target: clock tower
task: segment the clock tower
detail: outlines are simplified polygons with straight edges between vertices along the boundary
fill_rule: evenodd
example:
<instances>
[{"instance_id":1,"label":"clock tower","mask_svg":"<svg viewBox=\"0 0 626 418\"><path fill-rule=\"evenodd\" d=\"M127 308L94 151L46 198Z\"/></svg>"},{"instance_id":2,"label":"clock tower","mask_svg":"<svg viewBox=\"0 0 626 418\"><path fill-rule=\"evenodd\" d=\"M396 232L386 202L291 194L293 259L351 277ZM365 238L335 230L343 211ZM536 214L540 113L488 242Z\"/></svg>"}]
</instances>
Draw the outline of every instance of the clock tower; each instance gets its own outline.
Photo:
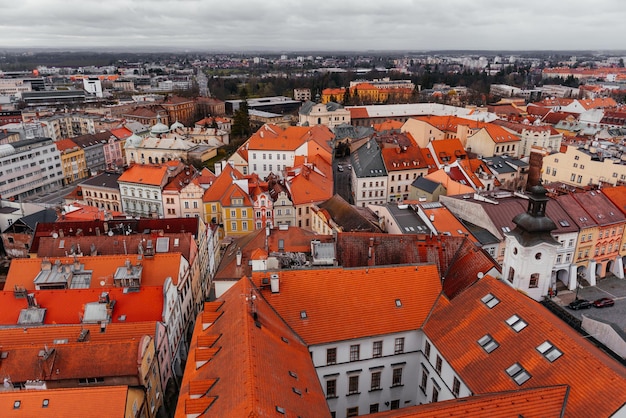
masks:
<instances>
[{"instance_id":1,"label":"clock tower","mask_svg":"<svg viewBox=\"0 0 626 418\"><path fill-rule=\"evenodd\" d=\"M530 188L530 192L527 211L516 216L512 221L517 225L513 230L506 234L506 242L502 273L504 282L525 293L532 298L538 301L542 300L548 293L551 281L551 276L555 261L557 248L561 244L552 237L551 232L556 229L556 225L546 214L546 207L549 199L546 195L547 191L542 185L538 184Z\"/></svg>"}]
</instances>

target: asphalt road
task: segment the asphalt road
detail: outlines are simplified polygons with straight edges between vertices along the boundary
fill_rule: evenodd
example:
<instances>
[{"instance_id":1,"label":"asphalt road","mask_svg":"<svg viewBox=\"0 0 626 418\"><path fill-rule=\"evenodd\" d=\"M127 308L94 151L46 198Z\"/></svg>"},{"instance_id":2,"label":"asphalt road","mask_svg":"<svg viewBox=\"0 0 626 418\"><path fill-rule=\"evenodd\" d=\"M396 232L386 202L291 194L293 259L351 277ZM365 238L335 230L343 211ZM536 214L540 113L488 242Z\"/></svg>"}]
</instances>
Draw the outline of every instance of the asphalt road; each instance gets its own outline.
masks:
<instances>
[{"instance_id":1,"label":"asphalt road","mask_svg":"<svg viewBox=\"0 0 626 418\"><path fill-rule=\"evenodd\" d=\"M554 300L570 313L578 318L582 319L582 315L590 316L615 323L621 329L626 331L626 280L618 278L614 276L609 277L598 281L596 286L589 286L578 289L578 299L585 299L592 301L605 297L613 298L616 304L612 307L598 308L592 307L588 309L574 310L565 307L576 298L576 291L559 291L558 296Z\"/></svg>"},{"instance_id":2,"label":"asphalt road","mask_svg":"<svg viewBox=\"0 0 626 418\"><path fill-rule=\"evenodd\" d=\"M336 158L333 163L333 168L334 176L333 174L334 186L334 193L340 195L347 201L352 204L354 203L351 191L351 177L352 171L347 167L350 163L350 159L348 155L348 157ZM339 171L338 167L340 163L343 167L343 171Z\"/></svg>"}]
</instances>

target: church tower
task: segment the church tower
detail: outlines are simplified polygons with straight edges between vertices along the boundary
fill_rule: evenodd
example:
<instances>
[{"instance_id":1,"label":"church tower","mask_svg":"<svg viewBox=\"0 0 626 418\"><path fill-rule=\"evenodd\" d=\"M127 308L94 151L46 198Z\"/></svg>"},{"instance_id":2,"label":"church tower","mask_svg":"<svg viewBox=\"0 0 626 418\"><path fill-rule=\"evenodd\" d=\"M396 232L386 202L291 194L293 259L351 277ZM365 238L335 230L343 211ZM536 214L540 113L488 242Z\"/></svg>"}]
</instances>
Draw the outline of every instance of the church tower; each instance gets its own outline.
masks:
<instances>
[{"instance_id":1,"label":"church tower","mask_svg":"<svg viewBox=\"0 0 626 418\"><path fill-rule=\"evenodd\" d=\"M505 236L506 242L502 273L504 282L525 293L532 298L539 301L548 295L551 281L551 276L559 243L550 234L557 227L552 220L546 216L546 208L548 201L547 192L543 185L539 184L531 187L527 211L516 216L513 221L517 226Z\"/></svg>"}]
</instances>

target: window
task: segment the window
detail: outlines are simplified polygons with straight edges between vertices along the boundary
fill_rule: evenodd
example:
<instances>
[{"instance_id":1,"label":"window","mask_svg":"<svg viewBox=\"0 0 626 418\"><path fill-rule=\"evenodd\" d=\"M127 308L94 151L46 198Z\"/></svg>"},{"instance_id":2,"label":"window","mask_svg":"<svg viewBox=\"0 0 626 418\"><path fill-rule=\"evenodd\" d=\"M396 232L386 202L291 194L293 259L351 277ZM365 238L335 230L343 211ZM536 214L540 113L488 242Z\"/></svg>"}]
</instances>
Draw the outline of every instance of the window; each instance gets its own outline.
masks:
<instances>
[{"instance_id":1,"label":"window","mask_svg":"<svg viewBox=\"0 0 626 418\"><path fill-rule=\"evenodd\" d=\"M337 396L336 393L336 380L332 379L334 380L327 380L326 383L326 397L329 398L333 398Z\"/></svg>"},{"instance_id":2,"label":"window","mask_svg":"<svg viewBox=\"0 0 626 418\"><path fill-rule=\"evenodd\" d=\"M392 400L391 402L390 409L392 410L401 408L400 407L400 400Z\"/></svg>"},{"instance_id":3,"label":"window","mask_svg":"<svg viewBox=\"0 0 626 418\"><path fill-rule=\"evenodd\" d=\"M231 210L231 218L235 218L236 216L236 210Z\"/></svg>"},{"instance_id":4,"label":"window","mask_svg":"<svg viewBox=\"0 0 626 418\"><path fill-rule=\"evenodd\" d=\"M429 374L427 369L423 366L422 367L422 377L420 385L421 392L422 391L425 395L426 391L428 379L428 376Z\"/></svg>"},{"instance_id":5,"label":"window","mask_svg":"<svg viewBox=\"0 0 626 418\"><path fill-rule=\"evenodd\" d=\"M489 293L482 298L481 297L481 301L491 309L495 306L500 302L493 294Z\"/></svg>"},{"instance_id":6,"label":"window","mask_svg":"<svg viewBox=\"0 0 626 418\"><path fill-rule=\"evenodd\" d=\"M359 393L359 376L357 375L352 375L354 376L349 376L349 383L348 394L355 394Z\"/></svg>"},{"instance_id":7,"label":"window","mask_svg":"<svg viewBox=\"0 0 626 418\"><path fill-rule=\"evenodd\" d=\"M359 407L351 407L346 410L346 417L356 417L359 415L358 408Z\"/></svg>"},{"instance_id":8,"label":"window","mask_svg":"<svg viewBox=\"0 0 626 418\"><path fill-rule=\"evenodd\" d=\"M442 365L442 358L438 355L437 354L436 359L435 369L437 373L441 373Z\"/></svg>"},{"instance_id":9,"label":"window","mask_svg":"<svg viewBox=\"0 0 626 418\"><path fill-rule=\"evenodd\" d=\"M381 388L380 384L381 382L381 371L371 372L371 389L369 390L380 390Z\"/></svg>"},{"instance_id":10,"label":"window","mask_svg":"<svg viewBox=\"0 0 626 418\"><path fill-rule=\"evenodd\" d=\"M393 369L392 378L392 386L401 386L402 384L402 372L403 372L402 368L395 368Z\"/></svg>"},{"instance_id":11,"label":"window","mask_svg":"<svg viewBox=\"0 0 626 418\"><path fill-rule=\"evenodd\" d=\"M455 377L454 376L452 391L455 397L458 397L460 390L460 381Z\"/></svg>"},{"instance_id":12,"label":"window","mask_svg":"<svg viewBox=\"0 0 626 418\"><path fill-rule=\"evenodd\" d=\"M496 341L495 341L491 335L487 334L479 339L477 342L487 353L490 353L500 346L499 345Z\"/></svg>"},{"instance_id":13,"label":"window","mask_svg":"<svg viewBox=\"0 0 626 418\"><path fill-rule=\"evenodd\" d=\"M327 349L327 364L329 365L336 364L337 357L337 349L335 348L331 348Z\"/></svg>"},{"instance_id":14,"label":"window","mask_svg":"<svg viewBox=\"0 0 626 418\"><path fill-rule=\"evenodd\" d=\"M371 404L369 410L370 414L379 412L379 404L377 403L375 404Z\"/></svg>"},{"instance_id":15,"label":"window","mask_svg":"<svg viewBox=\"0 0 626 418\"><path fill-rule=\"evenodd\" d=\"M399 354L404 352L404 337L399 337L401 338L396 338L394 344L394 354Z\"/></svg>"},{"instance_id":16,"label":"window","mask_svg":"<svg viewBox=\"0 0 626 418\"><path fill-rule=\"evenodd\" d=\"M381 357L382 355L382 341L377 341L373 342L373 357Z\"/></svg>"},{"instance_id":17,"label":"window","mask_svg":"<svg viewBox=\"0 0 626 418\"><path fill-rule=\"evenodd\" d=\"M431 344L427 341L425 343L425 348L424 353L427 359L429 359L430 355L431 348Z\"/></svg>"},{"instance_id":18,"label":"window","mask_svg":"<svg viewBox=\"0 0 626 418\"><path fill-rule=\"evenodd\" d=\"M519 332L527 326L528 324L518 316L514 315L507 319L506 322L511 328L517 332Z\"/></svg>"},{"instance_id":19,"label":"window","mask_svg":"<svg viewBox=\"0 0 626 418\"><path fill-rule=\"evenodd\" d=\"M350 348L350 361L358 361L360 358L360 345L351 345Z\"/></svg>"},{"instance_id":20,"label":"window","mask_svg":"<svg viewBox=\"0 0 626 418\"><path fill-rule=\"evenodd\" d=\"M546 341L540 345L536 348L545 358L551 362L553 362L560 357L563 353L554 346L548 341Z\"/></svg>"},{"instance_id":21,"label":"window","mask_svg":"<svg viewBox=\"0 0 626 418\"><path fill-rule=\"evenodd\" d=\"M237 223L235 222L231 222L231 231L237 231Z\"/></svg>"},{"instance_id":22,"label":"window","mask_svg":"<svg viewBox=\"0 0 626 418\"><path fill-rule=\"evenodd\" d=\"M518 363L513 364L513 365L506 369L506 373L520 386L531 378L530 374Z\"/></svg>"},{"instance_id":23,"label":"window","mask_svg":"<svg viewBox=\"0 0 626 418\"><path fill-rule=\"evenodd\" d=\"M439 389L435 386L433 386L432 397L431 402L436 402L438 401Z\"/></svg>"},{"instance_id":24,"label":"window","mask_svg":"<svg viewBox=\"0 0 626 418\"><path fill-rule=\"evenodd\" d=\"M529 288L536 288L538 287L539 275L538 273L534 273L530 275Z\"/></svg>"},{"instance_id":25,"label":"window","mask_svg":"<svg viewBox=\"0 0 626 418\"><path fill-rule=\"evenodd\" d=\"M508 277L507 275L507 280L511 283L513 283L515 274L515 271L513 267L510 267L509 270Z\"/></svg>"}]
</instances>

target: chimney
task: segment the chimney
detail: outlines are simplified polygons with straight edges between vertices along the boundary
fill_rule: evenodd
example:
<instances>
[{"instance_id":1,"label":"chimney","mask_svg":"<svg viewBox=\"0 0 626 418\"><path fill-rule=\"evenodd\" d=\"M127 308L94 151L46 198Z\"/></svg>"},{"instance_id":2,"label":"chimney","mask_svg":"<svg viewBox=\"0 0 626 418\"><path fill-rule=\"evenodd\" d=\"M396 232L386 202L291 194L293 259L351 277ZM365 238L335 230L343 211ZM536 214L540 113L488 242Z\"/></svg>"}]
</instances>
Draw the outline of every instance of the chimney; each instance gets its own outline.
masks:
<instances>
[{"instance_id":1,"label":"chimney","mask_svg":"<svg viewBox=\"0 0 626 418\"><path fill-rule=\"evenodd\" d=\"M242 252L240 248L238 248L236 255L236 263L237 267L240 267L242 264Z\"/></svg>"},{"instance_id":2,"label":"chimney","mask_svg":"<svg viewBox=\"0 0 626 418\"><path fill-rule=\"evenodd\" d=\"M271 292L274 293L279 293L279 275L277 274L271 274L270 279Z\"/></svg>"}]
</instances>

